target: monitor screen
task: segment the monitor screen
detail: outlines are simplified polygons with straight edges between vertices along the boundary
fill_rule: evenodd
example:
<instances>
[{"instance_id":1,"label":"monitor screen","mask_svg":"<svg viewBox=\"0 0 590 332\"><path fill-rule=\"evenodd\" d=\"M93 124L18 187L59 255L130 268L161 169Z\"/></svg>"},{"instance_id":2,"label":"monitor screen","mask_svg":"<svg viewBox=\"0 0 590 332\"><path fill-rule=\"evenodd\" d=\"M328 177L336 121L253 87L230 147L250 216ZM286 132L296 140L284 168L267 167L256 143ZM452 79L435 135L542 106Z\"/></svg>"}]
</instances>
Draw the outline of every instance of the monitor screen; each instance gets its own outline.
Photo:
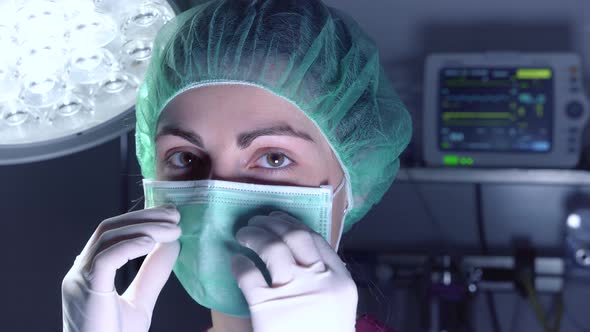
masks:
<instances>
[{"instance_id":1,"label":"monitor screen","mask_svg":"<svg viewBox=\"0 0 590 332\"><path fill-rule=\"evenodd\" d=\"M438 147L442 152L459 151L535 153L548 153L552 150L553 112L554 103L553 70L549 68L509 67L447 67L441 69L439 75L438 107L439 111L438 126Z\"/></svg>"}]
</instances>

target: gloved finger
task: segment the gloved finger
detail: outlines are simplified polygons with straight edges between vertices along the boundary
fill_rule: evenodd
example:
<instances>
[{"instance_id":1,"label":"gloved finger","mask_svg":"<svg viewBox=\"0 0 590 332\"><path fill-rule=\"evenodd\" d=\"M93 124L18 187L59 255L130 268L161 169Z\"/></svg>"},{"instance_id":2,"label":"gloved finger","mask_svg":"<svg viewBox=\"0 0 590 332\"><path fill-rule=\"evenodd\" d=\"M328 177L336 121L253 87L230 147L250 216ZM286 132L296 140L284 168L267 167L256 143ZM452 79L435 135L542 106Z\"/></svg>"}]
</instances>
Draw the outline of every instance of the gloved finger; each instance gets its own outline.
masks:
<instances>
[{"instance_id":1,"label":"gloved finger","mask_svg":"<svg viewBox=\"0 0 590 332\"><path fill-rule=\"evenodd\" d=\"M298 226L309 230L315 244L321 257L321 260L325 262L331 269L337 270L343 272L349 273L344 263L340 258L333 248L321 235L317 233L312 231L308 226L302 223L297 221L294 217L281 211L273 211L270 215L294 222L296 222Z\"/></svg>"},{"instance_id":2,"label":"gloved finger","mask_svg":"<svg viewBox=\"0 0 590 332\"><path fill-rule=\"evenodd\" d=\"M267 267L271 277L273 286L282 285L292 280L293 276L293 267L296 265L295 260L290 249L278 236L263 228L249 225L242 228L236 233L236 238L240 244L253 250L263 261Z\"/></svg>"},{"instance_id":3,"label":"gloved finger","mask_svg":"<svg viewBox=\"0 0 590 332\"><path fill-rule=\"evenodd\" d=\"M321 260L319 253L311 234L310 231L301 226L301 222L293 218L294 222L282 216L289 216L285 214L270 213L270 216L256 216L249 221L250 225L263 228L275 234L283 240L290 249L297 263L303 266L310 266Z\"/></svg>"},{"instance_id":4,"label":"gloved finger","mask_svg":"<svg viewBox=\"0 0 590 332\"><path fill-rule=\"evenodd\" d=\"M307 225L301 221L290 215L282 211L274 211L269 214L269 215L275 217L279 217L294 224L296 228L299 228L307 231L311 234L316 234L321 237L323 237L321 235L312 229Z\"/></svg>"},{"instance_id":5,"label":"gloved finger","mask_svg":"<svg viewBox=\"0 0 590 332\"><path fill-rule=\"evenodd\" d=\"M154 240L147 236L143 236L125 240L113 245L95 256L89 271L83 271L83 275L88 282L91 290L99 292L112 292L114 289L114 281L116 270L123 266L128 261L147 254L152 250L155 244Z\"/></svg>"},{"instance_id":6,"label":"gloved finger","mask_svg":"<svg viewBox=\"0 0 590 332\"><path fill-rule=\"evenodd\" d=\"M239 287L242 291L248 303L253 304L251 300L252 291L256 289L267 288L268 286L261 271L257 268L253 262L245 256L240 254L238 254L231 257L231 267L232 273L236 279Z\"/></svg>"},{"instance_id":7,"label":"gloved finger","mask_svg":"<svg viewBox=\"0 0 590 332\"><path fill-rule=\"evenodd\" d=\"M305 224L293 216L282 211L274 211L269 214L269 216L275 217L279 217L292 223L298 227L309 231L313 232L313 230Z\"/></svg>"},{"instance_id":8,"label":"gloved finger","mask_svg":"<svg viewBox=\"0 0 590 332\"><path fill-rule=\"evenodd\" d=\"M180 226L174 223L158 221L153 221L151 222L147 222L129 225L114 229L104 232L90 249L86 253L81 262L83 268L88 269L90 264L95 256L104 250L121 241L141 236L148 236L153 239L154 242L163 243L174 241L179 238L181 231Z\"/></svg>"},{"instance_id":9,"label":"gloved finger","mask_svg":"<svg viewBox=\"0 0 590 332\"><path fill-rule=\"evenodd\" d=\"M130 225L156 221L167 222L178 224L181 215L173 204L167 204L162 206L143 210L134 211L120 215L104 220L97 228L80 254L81 257L87 256L88 250L95 245L104 232Z\"/></svg>"},{"instance_id":10,"label":"gloved finger","mask_svg":"<svg viewBox=\"0 0 590 332\"><path fill-rule=\"evenodd\" d=\"M145 259L137 275L123 296L127 298L133 303L144 308L151 321L151 315L158 297L162 289L168 280L181 248L179 240L173 242L157 244L155 248Z\"/></svg>"},{"instance_id":11,"label":"gloved finger","mask_svg":"<svg viewBox=\"0 0 590 332\"><path fill-rule=\"evenodd\" d=\"M343 273L350 274L344 263L337 254L332 247L323 237L316 233L315 232L312 236L315 243L317 247L322 260L329 269L334 271L338 273Z\"/></svg>"}]
</instances>

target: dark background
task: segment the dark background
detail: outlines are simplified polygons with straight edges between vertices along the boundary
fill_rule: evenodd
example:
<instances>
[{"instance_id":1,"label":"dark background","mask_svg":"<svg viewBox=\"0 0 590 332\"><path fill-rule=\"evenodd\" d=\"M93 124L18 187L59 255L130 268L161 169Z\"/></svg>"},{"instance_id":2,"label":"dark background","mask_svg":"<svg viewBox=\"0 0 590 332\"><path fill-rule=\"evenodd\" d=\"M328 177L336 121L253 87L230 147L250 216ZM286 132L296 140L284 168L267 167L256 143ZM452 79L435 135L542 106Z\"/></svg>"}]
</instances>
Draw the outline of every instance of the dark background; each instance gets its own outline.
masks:
<instances>
[{"instance_id":1,"label":"dark background","mask_svg":"<svg viewBox=\"0 0 590 332\"><path fill-rule=\"evenodd\" d=\"M129 210L141 195L141 177L134 155L133 138L130 134L83 152L44 162L0 167L0 208L3 226L0 244L0 283L3 287L0 320L0 331L61 331L61 280L100 221ZM350 13L378 43L382 51L382 61L414 118L415 138L402 159L406 167L421 165L420 138L422 67L425 56L431 52L500 50L577 52L590 60L590 2L583 0L505 0L485 1L463 0L440 1L432 0L374 0L370 1L332 0L327 2ZM362 251L370 258L385 253L419 253L436 254L450 247L457 254L478 254L482 252L475 221L481 210L490 251L499 254L510 254L514 238L524 237L543 254L557 256L563 252L563 223L567 212L565 202L574 193L590 193L589 187L565 185L490 184L481 186L479 196L473 183L456 184L399 182L395 184L376 208L343 239L342 248L351 252ZM400 331L417 331L424 318L422 308L424 298L417 286L399 287L369 281L360 284L360 311L370 312ZM179 285L175 277L171 278L157 303L151 331L200 331L210 323L208 313L192 301ZM541 331L530 306L516 292L497 292L494 296L501 331ZM590 285L586 280L567 280L565 291L566 314L561 331L590 331L590 318L587 313ZM493 331L486 300L477 294L471 303L469 312L476 331ZM124 285L133 271L133 265L118 276L119 286ZM545 294L540 300L549 308L551 298ZM187 8L188 2L178 1L179 8Z\"/></svg>"}]
</instances>

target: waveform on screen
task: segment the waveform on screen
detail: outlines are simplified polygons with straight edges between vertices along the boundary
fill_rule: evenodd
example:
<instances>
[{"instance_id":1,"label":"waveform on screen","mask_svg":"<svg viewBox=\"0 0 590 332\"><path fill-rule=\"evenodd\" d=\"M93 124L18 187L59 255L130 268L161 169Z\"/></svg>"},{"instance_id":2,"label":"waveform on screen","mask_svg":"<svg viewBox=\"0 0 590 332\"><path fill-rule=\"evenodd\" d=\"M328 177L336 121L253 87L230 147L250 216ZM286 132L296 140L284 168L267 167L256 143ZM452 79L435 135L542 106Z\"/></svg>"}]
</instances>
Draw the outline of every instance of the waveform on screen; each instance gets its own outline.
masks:
<instances>
[{"instance_id":1,"label":"waveform on screen","mask_svg":"<svg viewBox=\"0 0 590 332\"><path fill-rule=\"evenodd\" d=\"M456 95L452 95L446 96L445 95L444 100L452 102L458 102L479 103L498 103L507 102L511 100L510 96L506 94L460 94Z\"/></svg>"},{"instance_id":2,"label":"waveform on screen","mask_svg":"<svg viewBox=\"0 0 590 332\"><path fill-rule=\"evenodd\" d=\"M452 80L446 80L443 82L443 86L452 87L510 87L514 84L510 81L504 80L492 80L488 81L484 80L472 80L454 79Z\"/></svg>"},{"instance_id":3,"label":"waveform on screen","mask_svg":"<svg viewBox=\"0 0 590 332\"><path fill-rule=\"evenodd\" d=\"M506 126L510 125L514 122L510 120L487 121L460 120L453 120L449 121L445 121L444 124L446 126L470 127L487 127Z\"/></svg>"},{"instance_id":4,"label":"waveform on screen","mask_svg":"<svg viewBox=\"0 0 590 332\"><path fill-rule=\"evenodd\" d=\"M448 121L448 120L469 119L476 119L497 120L501 119L506 120L510 120L514 121L516 118L513 113L507 112L446 112L442 114L443 120Z\"/></svg>"}]
</instances>

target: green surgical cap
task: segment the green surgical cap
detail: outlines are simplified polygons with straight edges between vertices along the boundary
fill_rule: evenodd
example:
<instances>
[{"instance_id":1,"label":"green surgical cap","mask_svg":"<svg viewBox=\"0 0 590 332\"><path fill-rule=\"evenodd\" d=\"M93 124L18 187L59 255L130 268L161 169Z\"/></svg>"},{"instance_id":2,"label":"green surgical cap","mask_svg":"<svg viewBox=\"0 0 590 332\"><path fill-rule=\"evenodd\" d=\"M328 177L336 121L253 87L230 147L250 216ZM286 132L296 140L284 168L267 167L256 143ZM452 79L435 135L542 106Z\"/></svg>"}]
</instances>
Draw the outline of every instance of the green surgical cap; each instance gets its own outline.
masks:
<instances>
[{"instance_id":1,"label":"green surgical cap","mask_svg":"<svg viewBox=\"0 0 590 332\"><path fill-rule=\"evenodd\" d=\"M215 0L202 3L182 13L164 26L155 40L152 57L143 83L140 88L137 101L136 150L143 177L154 179L156 171L155 135L159 116L170 100L187 90L207 85L222 84L246 84L260 87L292 102L314 122L330 144L345 173L349 207L344 223L346 231L378 202L391 185L399 168L399 156L409 142L411 135L411 120L408 112L394 90L379 62L378 48L349 17L317 0Z\"/></svg>"}]
</instances>

